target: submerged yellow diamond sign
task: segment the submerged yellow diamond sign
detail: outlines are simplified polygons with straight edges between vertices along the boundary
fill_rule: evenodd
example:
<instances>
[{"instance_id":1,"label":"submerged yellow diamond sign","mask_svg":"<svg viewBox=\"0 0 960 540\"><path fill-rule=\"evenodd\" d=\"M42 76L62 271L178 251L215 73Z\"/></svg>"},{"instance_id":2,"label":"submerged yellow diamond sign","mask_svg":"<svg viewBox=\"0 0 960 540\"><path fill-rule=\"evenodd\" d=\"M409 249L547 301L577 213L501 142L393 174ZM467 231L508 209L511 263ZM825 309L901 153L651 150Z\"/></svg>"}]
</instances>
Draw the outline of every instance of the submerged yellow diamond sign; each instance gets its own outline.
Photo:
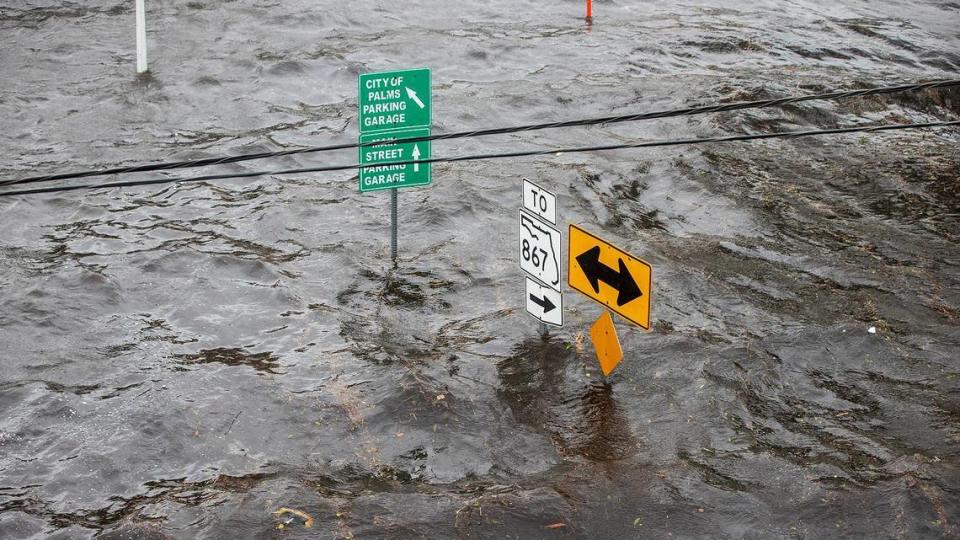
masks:
<instances>
[{"instance_id":1,"label":"submerged yellow diamond sign","mask_svg":"<svg viewBox=\"0 0 960 540\"><path fill-rule=\"evenodd\" d=\"M608 376L620 362L623 357L622 349L620 344L612 318L608 311L604 311L594 324L591 326L590 333L599 364L604 375Z\"/></svg>"},{"instance_id":2,"label":"submerged yellow diamond sign","mask_svg":"<svg viewBox=\"0 0 960 540\"><path fill-rule=\"evenodd\" d=\"M622 250L570 223L569 229L568 262L568 284L574 289L602 304L631 322L649 330L650 326L650 312L652 285L652 266L643 260L634 257Z\"/></svg>"}]
</instances>

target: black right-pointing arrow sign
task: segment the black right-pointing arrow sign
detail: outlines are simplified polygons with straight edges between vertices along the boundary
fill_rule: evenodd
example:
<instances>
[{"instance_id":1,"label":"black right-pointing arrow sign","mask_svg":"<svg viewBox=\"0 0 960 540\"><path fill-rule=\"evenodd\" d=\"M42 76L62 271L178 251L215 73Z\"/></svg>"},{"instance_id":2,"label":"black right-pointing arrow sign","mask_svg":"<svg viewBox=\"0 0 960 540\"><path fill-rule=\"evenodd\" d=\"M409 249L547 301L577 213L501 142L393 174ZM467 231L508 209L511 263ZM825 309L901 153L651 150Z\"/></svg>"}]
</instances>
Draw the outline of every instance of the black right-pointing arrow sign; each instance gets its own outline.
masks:
<instances>
[{"instance_id":1,"label":"black right-pointing arrow sign","mask_svg":"<svg viewBox=\"0 0 960 540\"><path fill-rule=\"evenodd\" d=\"M640 298L643 294L633 277L629 272L623 259L618 258L619 272L607 266L599 261L601 247L597 245L577 256L576 259L595 293L599 293L599 280L618 290L617 305L622 306L635 299Z\"/></svg>"},{"instance_id":2,"label":"black right-pointing arrow sign","mask_svg":"<svg viewBox=\"0 0 960 540\"><path fill-rule=\"evenodd\" d=\"M542 299L534 294L530 294L529 297L531 301L538 305L543 309L543 313L547 313L551 311L556 308L556 307L546 294Z\"/></svg>"}]
</instances>

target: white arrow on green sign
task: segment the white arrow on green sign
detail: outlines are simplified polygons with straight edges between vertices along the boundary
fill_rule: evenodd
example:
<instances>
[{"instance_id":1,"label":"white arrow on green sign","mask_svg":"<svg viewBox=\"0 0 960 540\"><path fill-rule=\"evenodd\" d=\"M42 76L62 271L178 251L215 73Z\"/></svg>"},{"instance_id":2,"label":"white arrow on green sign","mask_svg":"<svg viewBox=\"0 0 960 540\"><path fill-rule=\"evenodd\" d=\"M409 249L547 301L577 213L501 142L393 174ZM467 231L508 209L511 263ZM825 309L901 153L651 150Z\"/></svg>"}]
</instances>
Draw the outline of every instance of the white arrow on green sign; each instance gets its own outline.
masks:
<instances>
[{"instance_id":1,"label":"white arrow on green sign","mask_svg":"<svg viewBox=\"0 0 960 540\"><path fill-rule=\"evenodd\" d=\"M359 90L358 97L360 132L367 133L431 126L431 77L429 68L363 74L359 75Z\"/></svg>"},{"instance_id":2,"label":"white arrow on green sign","mask_svg":"<svg viewBox=\"0 0 960 540\"><path fill-rule=\"evenodd\" d=\"M364 167L359 170L359 186L361 192L395 188L427 185L431 183L431 163L417 163L421 160L429 160L431 156L431 141L403 142L402 139L425 137L430 136L430 128L414 129L367 134L361 134L360 139L361 144L380 142L385 143L369 146L360 146L359 151L359 163ZM407 162L413 162L405 165L391 165L367 166L384 163Z\"/></svg>"}]
</instances>

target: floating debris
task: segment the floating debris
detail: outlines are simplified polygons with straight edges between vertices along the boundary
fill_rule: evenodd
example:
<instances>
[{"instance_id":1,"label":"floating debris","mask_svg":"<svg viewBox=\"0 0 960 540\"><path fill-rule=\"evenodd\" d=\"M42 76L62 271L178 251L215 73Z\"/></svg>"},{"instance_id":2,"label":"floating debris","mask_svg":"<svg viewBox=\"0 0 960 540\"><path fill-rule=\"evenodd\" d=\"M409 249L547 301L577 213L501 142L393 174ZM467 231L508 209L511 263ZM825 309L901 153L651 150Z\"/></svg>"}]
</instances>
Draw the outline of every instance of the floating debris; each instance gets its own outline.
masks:
<instances>
[{"instance_id":1,"label":"floating debris","mask_svg":"<svg viewBox=\"0 0 960 540\"><path fill-rule=\"evenodd\" d=\"M289 508L283 507L271 513L277 516L282 516L286 514L292 514L303 519L303 524L304 528L311 528L314 523L314 518L308 514L302 511ZM277 528L282 530L293 521L293 518L277 525Z\"/></svg>"}]
</instances>

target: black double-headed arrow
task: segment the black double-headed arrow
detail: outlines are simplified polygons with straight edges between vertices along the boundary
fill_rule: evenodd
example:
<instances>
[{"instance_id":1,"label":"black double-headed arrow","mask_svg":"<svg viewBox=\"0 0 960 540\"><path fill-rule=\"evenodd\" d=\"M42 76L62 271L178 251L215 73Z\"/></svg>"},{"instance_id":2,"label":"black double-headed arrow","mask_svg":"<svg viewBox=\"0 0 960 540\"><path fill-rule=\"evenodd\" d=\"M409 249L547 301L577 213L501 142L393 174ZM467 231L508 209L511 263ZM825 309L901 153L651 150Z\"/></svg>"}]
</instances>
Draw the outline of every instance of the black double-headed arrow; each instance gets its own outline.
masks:
<instances>
[{"instance_id":1,"label":"black double-headed arrow","mask_svg":"<svg viewBox=\"0 0 960 540\"><path fill-rule=\"evenodd\" d=\"M642 292L627 268L622 258L618 258L619 266L619 272L607 266L599 261L600 249L598 245L578 255L576 259L595 293L599 293L599 281L602 281L618 291L617 306L622 306L633 300L642 296Z\"/></svg>"},{"instance_id":2,"label":"black double-headed arrow","mask_svg":"<svg viewBox=\"0 0 960 540\"><path fill-rule=\"evenodd\" d=\"M529 297L531 301L538 305L543 309L543 313L547 313L551 311L557 307L552 303L552 302L547 295L544 295L542 299L534 294L530 294Z\"/></svg>"}]
</instances>

